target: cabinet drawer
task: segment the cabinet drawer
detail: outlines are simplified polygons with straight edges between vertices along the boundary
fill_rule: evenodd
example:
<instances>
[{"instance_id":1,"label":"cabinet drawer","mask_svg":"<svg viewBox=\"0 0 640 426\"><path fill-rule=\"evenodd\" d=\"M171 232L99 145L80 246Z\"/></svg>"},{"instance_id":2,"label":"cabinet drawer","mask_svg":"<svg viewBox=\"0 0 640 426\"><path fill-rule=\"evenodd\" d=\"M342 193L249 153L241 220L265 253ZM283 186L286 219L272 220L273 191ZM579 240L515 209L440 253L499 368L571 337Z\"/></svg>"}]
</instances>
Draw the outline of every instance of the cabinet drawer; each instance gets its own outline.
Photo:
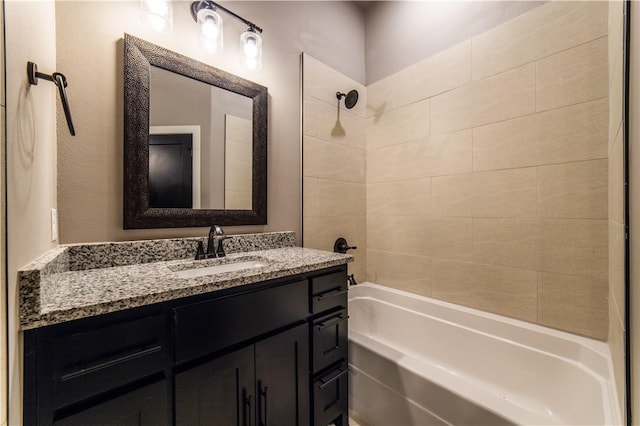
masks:
<instances>
[{"instance_id":1,"label":"cabinet drawer","mask_svg":"<svg viewBox=\"0 0 640 426\"><path fill-rule=\"evenodd\" d=\"M347 281L345 271L334 273L317 277L311 279L310 293L311 297L310 304L310 310L313 315L324 311L338 307L347 307Z\"/></svg>"},{"instance_id":2,"label":"cabinet drawer","mask_svg":"<svg viewBox=\"0 0 640 426\"><path fill-rule=\"evenodd\" d=\"M217 351L238 343L252 339L260 335L305 319L307 314L305 304L307 296L307 280L292 283L243 294L231 296L181 307L174 310L176 359L177 363L188 361Z\"/></svg>"},{"instance_id":3,"label":"cabinet drawer","mask_svg":"<svg viewBox=\"0 0 640 426\"><path fill-rule=\"evenodd\" d=\"M165 314L156 314L140 318L125 320L108 325L94 328L64 328L56 337L52 343L53 388L54 406L61 407L145 377L163 370L167 361L167 323Z\"/></svg>"},{"instance_id":4,"label":"cabinet drawer","mask_svg":"<svg viewBox=\"0 0 640 426\"><path fill-rule=\"evenodd\" d=\"M348 318L346 308L314 320L312 324L313 348L313 372L316 373L327 367L341 360L346 360L348 355Z\"/></svg>"},{"instance_id":5,"label":"cabinet drawer","mask_svg":"<svg viewBox=\"0 0 640 426\"><path fill-rule=\"evenodd\" d=\"M328 425L340 415L348 413L348 369L346 361L330 370L314 382L313 391L313 403L314 411L313 416L315 425Z\"/></svg>"},{"instance_id":6,"label":"cabinet drawer","mask_svg":"<svg viewBox=\"0 0 640 426\"><path fill-rule=\"evenodd\" d=\"M53 426L76 426L99 425L138 426L157 426L170 425L170 413L168 397L168 388L167 379L156 383L142 387L111 399L64 418L54 421Z\"/></svg>"}]
</instances>

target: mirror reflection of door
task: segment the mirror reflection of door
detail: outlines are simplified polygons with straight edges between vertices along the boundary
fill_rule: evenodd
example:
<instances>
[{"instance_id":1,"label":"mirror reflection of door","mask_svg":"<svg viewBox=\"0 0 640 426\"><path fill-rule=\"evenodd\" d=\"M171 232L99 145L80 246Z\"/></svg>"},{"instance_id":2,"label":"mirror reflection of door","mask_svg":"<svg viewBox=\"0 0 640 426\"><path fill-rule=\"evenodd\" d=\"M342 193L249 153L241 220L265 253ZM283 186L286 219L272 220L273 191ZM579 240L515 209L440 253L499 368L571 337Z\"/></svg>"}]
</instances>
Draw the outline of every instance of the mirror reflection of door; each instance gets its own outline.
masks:
<instances>
[{"instance_id":1,"label":"mirror reflection of door","mask_svg":"<svg viewBox=\"0 0 640 426\"><path fill-rule=\"evenodd\" d=\"M162 135L150 135L149 142L149 172L150 208L191 208L193 204L192 160L193 150L192 134L164 134Z\"/></svg>"},{"instance_id":2,"label":"mirror reflection of door","mask_svg":"<svg viewBox=\"0 0 640 426\"><path fill-rule=\"evenodd\" d=\"M196 125L183 125L181 126L150 126L149 133L149 180L150 208L201 208L201 152L200 127ZM191 166L180 166L181 180L185 182L190 181L191 189L191 204L187 205L186 197L182 197L181 205L167 205L166 199L172 196L164 195L162 201L154 196L159 191L168 191L167 183L161 182L155 182L155 178L167 181L170 177L164 178L168 173L174 172L174 181L178 175L177 168L168 172L162 171L163 164L173 164L177 165L179 157L181 161L191 161ZM191 145L189 156L175 146L171 150L168 145L160 149L158 140L166 136L182 137L184 141L191 140ZM169 141L172 138L167 138L165 145L177 144ZM173 163L169 163L169 156L171 152ZM162 157L158 156L161 151L163 153ZM191 177L185 174L191 172ZM151 154L153 150L157 154ZM156 158L152 161L152 155Z\"/></svg>"},{"instance_id":3,"label":"mirror reflection of door","mask_svg":"<svg viewBox=\"0 0 640 426\"><path fill-rule=\"evenodd\" d=\"M252 142L252 121L247 119L228 114L225 114L225 209L250 210L252 206L252 151L253 147Z\"/></svg>"},{"instance_id":4,"label":"mirror reflection of door","mask_svg":"<svg viewBox=\"0 0 640 426\"><path fill-rule=\"evenodd\" d=\"M166 134L187 133L183 130L166 130L170 128L198 128L199 142L199 162L193 161L193 178L194 184L193 209L217 209L252 210L252 191L251 180L253 161L253 129L252 125L253 109L253 102L252 98L181 75L152 65L150 69L149 122L151 135L155 129L165 129L156 133ZM227 115L245 119L239 131L234 131L231 137L235 143L241 138L242 146L226 147ZM230 176L225 165L229 152L233 163L233 172ZM225 183L231 177L232 187L227 187ZM240 170L245 166L249 170ZM149 185L155 185L152 179Z\"/></svg>"}]
</instances>

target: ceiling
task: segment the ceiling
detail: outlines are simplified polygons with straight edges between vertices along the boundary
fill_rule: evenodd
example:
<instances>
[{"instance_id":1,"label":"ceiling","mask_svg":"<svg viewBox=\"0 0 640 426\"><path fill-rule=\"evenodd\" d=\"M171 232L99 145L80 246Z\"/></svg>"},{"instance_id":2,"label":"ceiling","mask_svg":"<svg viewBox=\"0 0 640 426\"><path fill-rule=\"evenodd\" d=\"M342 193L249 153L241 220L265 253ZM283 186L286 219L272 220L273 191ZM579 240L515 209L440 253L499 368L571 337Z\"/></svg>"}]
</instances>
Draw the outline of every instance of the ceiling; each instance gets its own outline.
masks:
<instances>
[{"instance_id":1,"label":"ceiling","mask_svg":"<svg viewBox=\"0 0 640 426\"><path fill-rule=\"evenodd\" d=\"M361 0L357 0L353 2L358 6L364 11L365 11L370 8L370 6L376 1L367 1Z\"/></svg>"}]
</instances>

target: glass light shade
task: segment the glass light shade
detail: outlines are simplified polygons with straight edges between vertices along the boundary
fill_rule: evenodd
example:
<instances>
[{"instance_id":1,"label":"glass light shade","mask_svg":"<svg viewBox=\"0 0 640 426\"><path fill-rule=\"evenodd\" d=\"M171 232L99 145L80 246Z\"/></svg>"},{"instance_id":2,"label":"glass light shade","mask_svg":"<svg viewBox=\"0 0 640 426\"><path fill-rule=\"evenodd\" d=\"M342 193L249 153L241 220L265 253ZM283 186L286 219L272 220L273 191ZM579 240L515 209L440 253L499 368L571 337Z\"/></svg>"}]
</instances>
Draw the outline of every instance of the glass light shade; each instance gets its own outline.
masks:
<instances>
[{"instance_id":1,"label":"glass light shade","mask_svg":"<svg viewBox=\"0 0 640 426\"><path fill-rule=\"evenodd\" d=\"M243 52L243 59L246 67L251 70L259 70L262 66L262 39L258 33L251 29L249 29L241 35L241 39Z\"/></svg>"},{"instance_id":2,"label":"glass light shade","mask_svg":"<svg viewBox=\"0 0 640 426\"><path fill-rule=\"evenodd\" d=\"M140 0L140 13L141 19L145 20L153 29L160 32L169 30L172 28L173 20L173 11L172 6L169 0Z\"/></svg>"},{"instance_id":3,"label":"glass light shade","mask_svg":"<svg viewBox=\"0 0 640 426\"><path fill-rule=\"evenodd\" d=\"M214 54L221 53L223 50L223 23L222 18L218 13L211 9L203 8L197 12L197 20L200 30L200 41L207 52Z\"/></svg>"}]
</instances>

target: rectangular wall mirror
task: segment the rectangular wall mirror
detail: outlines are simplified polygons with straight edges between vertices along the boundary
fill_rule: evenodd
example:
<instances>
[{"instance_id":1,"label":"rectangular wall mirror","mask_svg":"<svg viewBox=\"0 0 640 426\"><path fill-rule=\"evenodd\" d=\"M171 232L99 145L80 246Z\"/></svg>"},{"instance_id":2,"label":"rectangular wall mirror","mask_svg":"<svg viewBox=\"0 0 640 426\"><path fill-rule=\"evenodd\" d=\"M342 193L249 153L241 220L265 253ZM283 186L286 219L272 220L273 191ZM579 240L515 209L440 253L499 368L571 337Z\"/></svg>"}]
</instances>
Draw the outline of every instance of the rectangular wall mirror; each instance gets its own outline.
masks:
<instances>
[{"instance_id":1,"label":"rectangular wall mirror","mask_svg":"<svg viewBox=\"0 0 640 426\"><path fill-rule=\"evenodd\" d=\"M216 223L223 225L243 225L266 224L267 88L126 34L124 54L124 140L125 148L124 229L206 226Z\"/></svg>"}]
</instances>

